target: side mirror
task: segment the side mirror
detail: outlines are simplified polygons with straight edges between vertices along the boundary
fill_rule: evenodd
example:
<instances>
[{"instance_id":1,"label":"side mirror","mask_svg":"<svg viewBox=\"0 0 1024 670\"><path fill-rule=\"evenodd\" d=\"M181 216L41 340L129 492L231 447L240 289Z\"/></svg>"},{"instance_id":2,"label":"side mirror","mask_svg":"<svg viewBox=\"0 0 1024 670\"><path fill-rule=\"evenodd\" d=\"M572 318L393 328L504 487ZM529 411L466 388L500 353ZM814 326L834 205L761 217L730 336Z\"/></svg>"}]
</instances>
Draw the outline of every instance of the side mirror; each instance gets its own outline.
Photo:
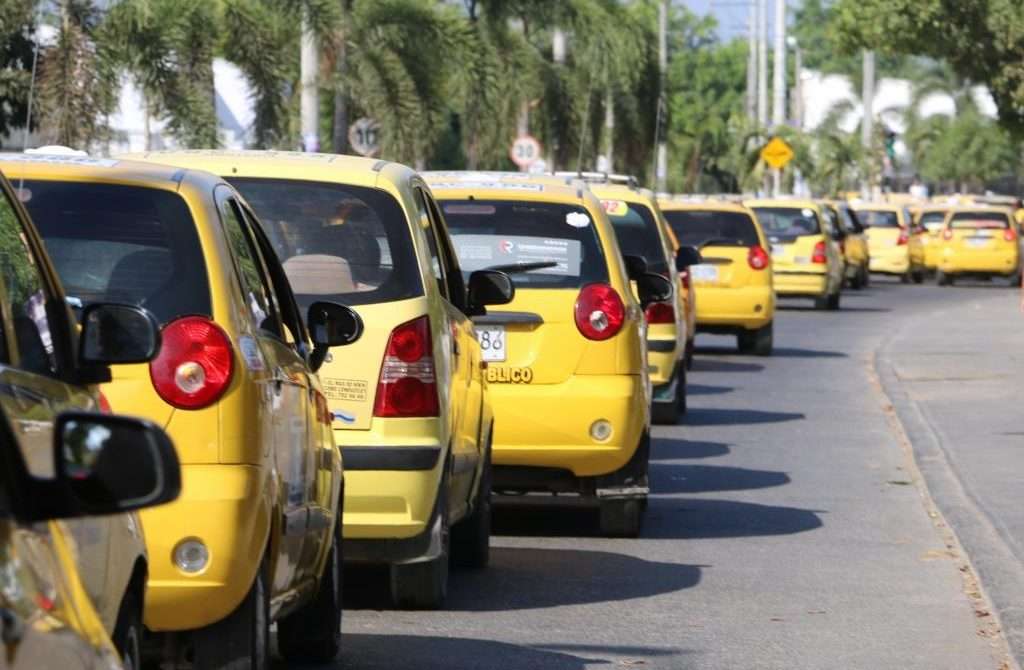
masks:
<instances>
[{"instance_id":1,"label":"side mirror","mask_svg":"<svg viewBox=\"0 0 1024 670\"><path fill-rule=\"evenodd\" d=\"M484 314L487 305L498 305L507 304L512 301L515 295L515 286L510 276L504 272L492 270L479 270L470 274L467 286L467 308L470 312L469 316L478 316Z\"/></svg>"},{"instance_id":2,"label":"side mirror","mask_svg":"<svg viewBox=\"0 0 1024 670\"><path fill-rule=\"evenodd\" d=\"M702 263L703 259L701 253L696 247L690 246L681 246L677 252L675 261L677 270L684 270L692 266Z\"/></svg>"},{"instance_id":3,"label":"side mirror","mask_svg":"<svg viewBox=\"0 0 1024 670\"><path fill-rule=\"evenodd\" d=\"M641 304L644 308L653 303L671 300L673 295L673 288L671 282L661 275L654 273L644 273L636 278L637 288L637 293Z\"/></svg>"},{"instance_id":4,"label":"side mirror","mask_svg":"<svg viewBox=\"0 0 1024 670\"><path fill-rule=\"evenodd\" d=\"M352 344L361 337L364 328L361 316L350 307L331 302L319 301L312 303L307 312L307 325L314 347L309 363L315 372L320 368L330 347Z\"/></svg>"},{"instance_id":5,"label":"side mirror","mask_svg":"<svg viewBox=\"0 0 1024 670\"><path fill-rule=\"evenodd\" d=\"M647 263L644 257L636 255L624 255L623 258L627 273L628 278L632 280L638 280L641 276L647 272Z\"/></svg>"},{"instance_id":6,"label":"side mirror","mask_svg":"<svg viewBox=\"0 0 1024 670\"><path fill-rule=\"evenodd\" d=\"M96 413L71 412L58 415L54 439L54 462L56 470L56 484L64 494L51 512L58 518L120 513L170 502L178 497L181 487L180 466L173 444L165 432L155 424L144 420Z\"/></svg>"},{"instance_id":7,"label":"side mirror","mask_svg":"<svg viewBox=\"0 0 1024 670\"><path fill-rule=\"evenodd\" d=\"M132 305L108 303L95 303L84 308L80 320L81 326L79 355L81 363L88 366L99 366L148 362L154 358L159 351L161 342L159 326L154 316L146 309Z\"/></svg>"}]
</instances>

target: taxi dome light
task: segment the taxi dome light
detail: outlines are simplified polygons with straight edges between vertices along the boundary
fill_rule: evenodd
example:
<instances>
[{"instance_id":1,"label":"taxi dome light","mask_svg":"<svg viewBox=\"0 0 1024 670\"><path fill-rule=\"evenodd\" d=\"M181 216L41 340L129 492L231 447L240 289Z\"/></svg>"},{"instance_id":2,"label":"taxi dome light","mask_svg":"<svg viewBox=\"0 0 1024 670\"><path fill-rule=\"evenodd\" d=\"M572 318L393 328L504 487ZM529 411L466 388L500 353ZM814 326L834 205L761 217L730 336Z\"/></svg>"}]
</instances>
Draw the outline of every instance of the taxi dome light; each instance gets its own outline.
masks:
<instances>
[{"instance_id":1,"label":"taxi dome light","mask_svg":"<svg viewBox=\"0 0 1024 670\"><path fill-rule=\"evenodd\" d=\"M73 149L73 148L61 145L47 145L37 148L25 149L24 153L32 155L54 155L65 156L88 157L89 154L85 151Z\"/></svg>"}]
</instances>

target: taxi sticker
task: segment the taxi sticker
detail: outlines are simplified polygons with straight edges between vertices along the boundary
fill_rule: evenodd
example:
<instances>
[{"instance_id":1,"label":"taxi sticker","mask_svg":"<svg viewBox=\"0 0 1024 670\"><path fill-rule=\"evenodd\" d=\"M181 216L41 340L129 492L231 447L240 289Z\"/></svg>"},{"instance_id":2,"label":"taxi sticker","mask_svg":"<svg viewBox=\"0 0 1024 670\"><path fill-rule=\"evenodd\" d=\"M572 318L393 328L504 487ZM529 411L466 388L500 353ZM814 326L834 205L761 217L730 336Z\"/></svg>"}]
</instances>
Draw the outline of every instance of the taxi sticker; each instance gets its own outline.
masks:
<instances>
[{"instance_id":1,"label":"taxi sticker","mask_svg":"<svg viewBox=\"0 0 1024 670\"><path fill-rule=\"evenodd\" d=\"M801 210L801 214L805 217L806 217L810 218L814 216L814 211L809 208L805 208Z\"/></svg>"},{"instance_id":2,"label":"taxi sticker","mask_svg":"<svg viewBox=\"0 0 1024 670\"><path fill-rule=\"evenodd\" d=\"M601 203L606 213L610 216L614 216L618 217L627 215L629 210L628 205L625 201L619 200L602 200Z\"/></svg>"},{"instance_id":3,"label":"taxi sticker","mask_svg":"<svg viewBox=\"0 0 1024 670\"><path fill-rule=\"evenodd\" d=\"M503 383L528 384L532 382L533 376L532 369L527 367L508 367L488 366L487 371L487 381L490 383Z\"/></svg>"},{"instance_id":4,"label":"taxi sticker","mask_svg":"<svg viewBox=\"0 0 1024 670\"><path fill-rule=\"evenodd\" d=\"M322 387L327 398L333 401L346 401L363 402L367 400L368 386L366 380L359 380L322 377L321 380Z\"/></svg>"},{"instance_id":5,"label":"taxi sticker","mask_svg":"<svg viewBox=\"0 0 1024 670\"><path fill-rule=\"evenodd\" d=\"M571 226L577 228L584 228L590 225L590 217L582 212L571 212L566 215L566 223Z\"/></svg>"},{"instance_id":6,"label":"taxi sticker","mask_svg":"<svg viewBox=\"0 0 1024 670\"><path fill-rule=\"evenodd\" d=\"M248 369L255 371L261 371L265 369L264 359L257 343L254 338L247 336L243 336L239 338L239 347L241 351L243 359Z\"/></svg>"}]
</instances>

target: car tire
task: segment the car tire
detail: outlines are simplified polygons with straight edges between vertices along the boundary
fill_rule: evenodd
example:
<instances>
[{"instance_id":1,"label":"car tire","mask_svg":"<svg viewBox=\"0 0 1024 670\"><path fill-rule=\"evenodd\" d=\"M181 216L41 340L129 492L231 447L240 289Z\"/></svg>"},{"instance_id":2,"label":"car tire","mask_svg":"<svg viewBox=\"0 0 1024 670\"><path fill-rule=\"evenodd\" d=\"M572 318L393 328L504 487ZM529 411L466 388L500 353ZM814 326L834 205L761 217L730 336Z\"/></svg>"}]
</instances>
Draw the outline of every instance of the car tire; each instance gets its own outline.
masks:
<instances>
[{"instance_id":1,"label":"car tire","mask_svg":"<svg viewBox=\"0 0 1024 670\"><path fill-rule=\"evenodd\" d=\"M339 511L332 538L332 543L318 590L313 599L301 608L278 622L277 640L279 652L286 661L300 663L328 663L337 657L341 647L343 565L342 517Z\"/></svg>"},{"instance_id":2,"label":"car tire","mask_svg":"<svg viewBox=\"0 0 1024 670\"><path fill-rule=\"evenodd\" d=\"M142 670L142 643L144 631L142 620L142 599L133 582L125 595L120 605L112 637L113 642L122 660L124 670Z\"/></svg>"},{"instance_id":3,"label":"car tire","mask_svg":"<svg viewBox=\"0 0 1024 670\"><path fill-rule=\"evenodd\" d=\"M939 286L950 286L954 284L954 279L952 275L948 274L941 270L936 270L936 281Z\"/></svg>"},{"instance_id":4,"label":"car tire","mask_svg":"<svg viewBox=\"0 0 1024 670\"><path fill-rule=\"evenodd\" d=\"M862 276L861 279L861 290L870 286L871 279L871 275L868 266L865 264L861 269Z\"/></svg>"},{"instance_id":5,"label":"car tire","mask_svg":"<svg viewBox=\"0 0 1024 670\"><path fill-rule=\"evenodd\" d=\"M771 355L773 350L773 322L766 325L753 332L753 345L751 350L754 355L765 357Z\"/></svg>"},{"instance_id":6,"label":"car tire","mask_svg":"<svg viewBox=\"0 0 1024 670\"><path fill-rule=\"evenodd\" d=\"M193 670L268 670L270 657L269 642L270 629L269 612L269 589L268 566L265 559L248 592L236 610L223 619L193 632Z\"/></svg>"},{"instance_id":7,"label":"car tire","mask_svg":"<svg viewBox=\"0 0 1024 670\"><path fill-rule=\"evenodd\" d=\"M925 274L923 270L917 270L912 273L912 277L913 283L918 284L922 284L925 278Z\"/></svg>"},{"instance_id":8,"label":"car tire","mask_svg":"<svg viewBox=\"0 0 1024 670\"><path fill-rule=\"evenodd\" d=\"M687 342L685 356L685 370L692 370L694 362L694 358L695 344L693 338Z\"/></svg>"},{"instance_id":9,"label":"car tire","mask_svg":"<svg viewBox=\"0 0 1024 670\"><path fill-rule=\"evenodd\" d=\"M640 535L646 506L646 500L641 498L616 498L599 500L600 526L601 534L606 537L627 538L635 538Z\"/></svg>"},{"instance_id":10,"label":"car tire","mask_svg":"<svg viewBox=\"0 0 1024 670\"><path fill-rule=\"evenodd\" d=\"M473 569L484 569L489 563L492 520L491 496L492 492L492 446L488 444L485 451L483 468L472 513L453 527L451 534L451 545L452 559L456 566Z\"/></svg>"},{"instance_id":11,"label":"car tire","mask_svg":"<svg viewBox=\"0 0 1024 670\"><path fill-rule=\"evenodd\" d=\"M836 311L840 309L841 292L837 291L837 292L828 296L826 300L825 308L830 311Z\"/></svg>"},{"instance_id":12,"label":"car tire","mask_svg":"<svg viewBox=\"0 0 1024 670\"><path fill-rule=\"evenodd\" d=\"M441 554L433 559L403 564L392 564L389 569L391 599L394 605L400 609L421 610L440 609L447 597L451 543L447 509L447 487L443 485L438 492L441 518Z\"/></svg>"}]
</instances>

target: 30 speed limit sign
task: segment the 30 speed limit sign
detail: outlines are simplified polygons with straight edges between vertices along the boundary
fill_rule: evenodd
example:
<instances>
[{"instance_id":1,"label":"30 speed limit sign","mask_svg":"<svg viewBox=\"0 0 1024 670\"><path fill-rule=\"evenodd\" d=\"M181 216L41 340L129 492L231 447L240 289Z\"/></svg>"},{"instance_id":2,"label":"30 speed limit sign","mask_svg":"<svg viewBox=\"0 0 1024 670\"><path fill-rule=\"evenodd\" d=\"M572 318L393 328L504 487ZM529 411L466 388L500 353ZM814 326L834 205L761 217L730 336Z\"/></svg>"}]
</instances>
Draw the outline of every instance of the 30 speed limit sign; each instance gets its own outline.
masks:
<instances>
[{"instance_id":1,"label":"30 speed limit sign","mask_svg":"<svg viewBox=\"0 0 1024 670\"><path fill-rule=\"evenodd\" d=\"M529 135L520 135L513 143L510 150L510 158L516 165L522 169L526 169L533 163L541 158L542 154L542 149L540 144L537 139Z\"/></svg>"}]
</instances>

